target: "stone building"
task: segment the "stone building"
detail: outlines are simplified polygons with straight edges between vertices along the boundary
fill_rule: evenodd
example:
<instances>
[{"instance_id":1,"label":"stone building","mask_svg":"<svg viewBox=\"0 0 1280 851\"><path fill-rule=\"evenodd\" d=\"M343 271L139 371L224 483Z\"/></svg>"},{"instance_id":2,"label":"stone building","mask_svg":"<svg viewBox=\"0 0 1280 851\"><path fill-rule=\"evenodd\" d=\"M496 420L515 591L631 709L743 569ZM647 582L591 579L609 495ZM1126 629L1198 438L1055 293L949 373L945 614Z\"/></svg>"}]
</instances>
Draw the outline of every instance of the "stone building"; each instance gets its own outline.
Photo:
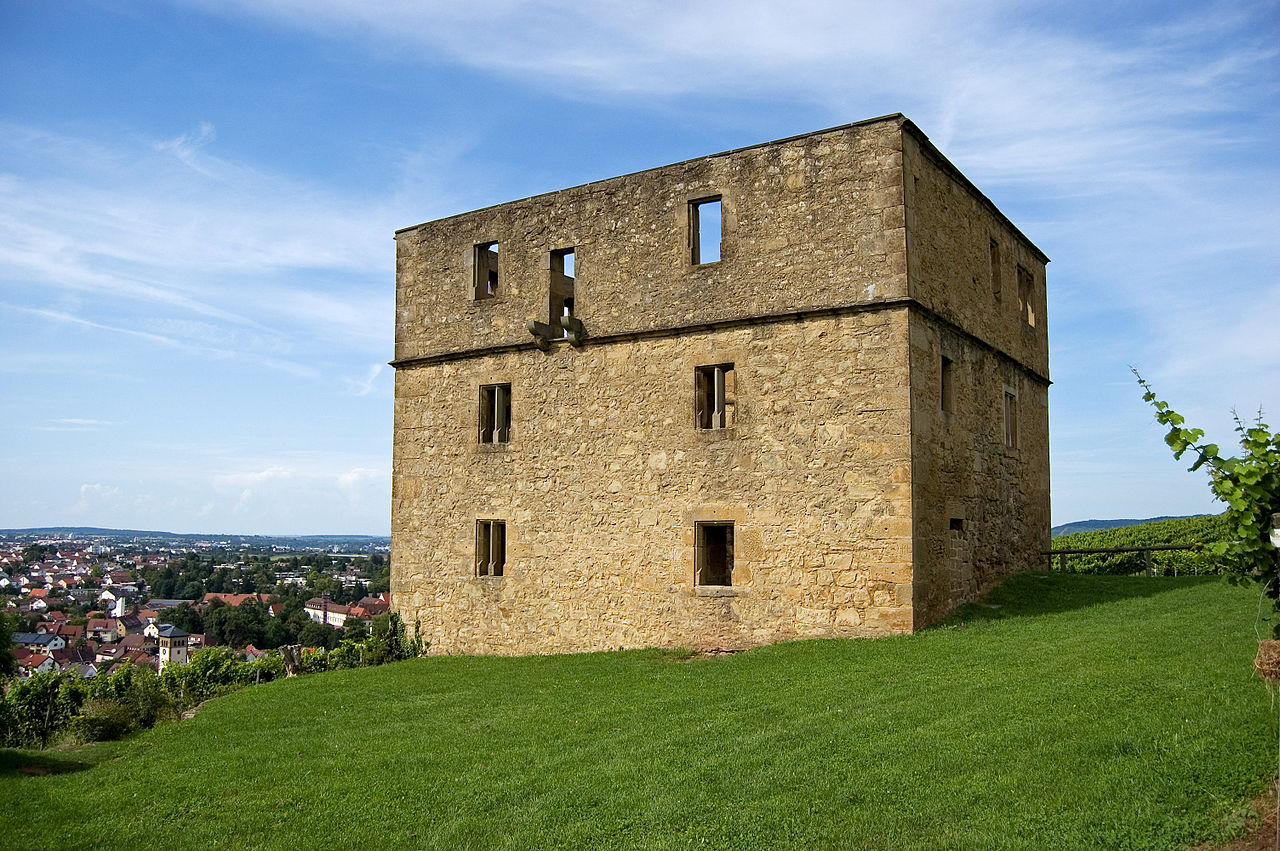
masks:
<instances>
[{"instance_id":1,"label":"stone building","mask_svg":"<svg viewBox=\"0 0 1280 851\"><path fill-rule=\"evenodd\" d=\"M1007 574L1035 567L1050 541L1045 256L902 115L892 115L570 188L407 228L398 232L391 586L394 607L440 652L518 654L655 646L737 648L800 637L877 635L910 631L936 621Z\"/></svg>"}]
</instances>

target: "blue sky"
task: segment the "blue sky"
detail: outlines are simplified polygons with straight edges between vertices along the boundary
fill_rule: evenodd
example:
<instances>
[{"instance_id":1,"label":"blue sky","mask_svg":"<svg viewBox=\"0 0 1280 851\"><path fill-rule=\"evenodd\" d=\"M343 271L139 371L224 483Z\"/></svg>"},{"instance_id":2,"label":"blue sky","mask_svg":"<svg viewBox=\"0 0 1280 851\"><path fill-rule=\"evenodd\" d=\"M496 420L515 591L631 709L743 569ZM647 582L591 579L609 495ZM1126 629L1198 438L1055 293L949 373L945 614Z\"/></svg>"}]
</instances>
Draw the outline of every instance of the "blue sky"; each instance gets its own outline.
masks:
<instances>
[{"instance_id":1,"label":"blue sky","mask_svg":"<svg viewBox=\"0 0 1280 851\"><path fill-rule=\"evenodd\" d=\"M1280 7L1274 2L1193 3L867 2L653 2L257 0L46 3L42 0L0 0L0 526L92 525L194 532L387 534L389 523L395 229L488 204L892 112L904 112L1048 255L1053 521L1215 511L1204 477L1172 459L1128 369L1136 364L1172 404L1221 443L1231 444L1231 412L1280 414Z\"/></svg>"}]
</instances>

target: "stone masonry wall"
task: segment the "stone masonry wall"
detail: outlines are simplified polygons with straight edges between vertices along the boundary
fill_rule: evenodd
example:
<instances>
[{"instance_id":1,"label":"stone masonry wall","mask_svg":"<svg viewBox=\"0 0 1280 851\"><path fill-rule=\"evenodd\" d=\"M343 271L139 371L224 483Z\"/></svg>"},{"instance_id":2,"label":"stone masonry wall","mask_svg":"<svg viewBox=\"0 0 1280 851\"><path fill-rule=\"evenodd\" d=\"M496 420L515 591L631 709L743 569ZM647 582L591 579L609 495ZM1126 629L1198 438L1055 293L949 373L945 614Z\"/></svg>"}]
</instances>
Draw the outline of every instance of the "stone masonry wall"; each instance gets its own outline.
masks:
<instances>
[{"instance_id":1,"label":"stone masonry wall","mask_svg":"<svg viewBox=\"0 0 1280 851\"><path fill-rule=\"evenodd\" d=\"M516 654L659 645L735 649L788 638L896 633L931 624L1008 573L1033 567L1049 538L1045 258L901 116L890 116L567 189L408 228L397 233L396 393L392 523L392 605L441 652ZM560 341L535 349L527 324L551 321L552 252L574 248L574 313L589 335L583 347ZM734 363L735 421L732 429L698 430L694 420L695 367ZM734 522L734 570L730 587L695 585L695 523ZM719 262L694 264L690 252L690 202L720 197L724 235ZM511 383L511 442L487 446L476 439L480 386ZM506 521L506 573L501 578L475 576L476 520ZM474 245L497 242L499 285L494 298L472 299ZM1005 446L1005 392L1016 397L1015 445ZM1030 273L1029 303L1020 300L1017 266ZM942 403L942 359L950 363L950 398ZM998 244L999 262L993 275L991 240Z\"/></svg>"},{"instance_id":2,"label":"stone masonry wall","mask_svg":"<svg viewBox=\"0 0 1280 851\"><path fill-rule=\"evenodd\" d=\"M539 653L641 646L741 647L805 636L875 635L911 629L911 539L907 311L902 308L575 349L561 342L550 353L512 353L398 371L393 509L393 600L407 623L419 622L435 653ZM737 410L734 429L702 432L693 426L694 367L734 362ZM699 519L735 521L735 561L731 588L695 588L693 526ZM475 441L478 386L499 380L512 385L512 440L506 447L481 446ZM474 576L475 519L506 520L507 564L503 578Z\"/></svg>"},{"instance_id":3,"label":"stone masonry wall","mask_svg":"<svg viewBox=\"0 0 1280 851\"><path fill-rule=\"evenodd\" d=\"M909 134L903 137L909 281L912 297L933 312L913 311L911 341L915 564L915 626L920 627L941 619L959 603L974 599L1010 573L1035 568L1042 563L1039 553L1048 548L1050 524L1048 441L1048 345L1044 287L1046 257L974 190L925 142ZM1016 446L1005 446L1004 397L1006 389L1016 396ZM1030 313L1021 310L1016 269L1020 265L1031 273ZM951 411L942 410L941 359L951 361ZM994 287L990 241L998 243L1000 287Z\"/></svg>"},{"instance_id":4,"label":"stone masonry wall","mask_svg":"<svg viewBox=\"0 0 1280 851\"><path fill-rule=\"evenodd\" d=\"M548 322L548 258L551 251L575 247L576 313L592 337L906 296L900 115L588 184L415 226L397 233L397 359L529 342L528 321ZM703 266L690 263L688 202L714 195L723 197L723 259ZM470 299L472 246L497 241L501 279L495 299Z\"/></svg>"},{"instance_id":5,"label":"stone masonry wall","mask_svg":"<svg viewBox=\"0 0 1280 851\"><path fill-rule=\"evenodd\" d=\"M1049 507L1047 385L1012 362L927 316L912 316L911 348L913 453L915 628L941 620L959 603L975 599L1008 574L1042 566L1041 552L1049 547ZM1005 446L1004 395L1007 389L1015 395L1017 408L1016 446ZM951 411L943 410L941 396L941 358L951 361Z\"/></svg>"},{"instance_id":6,"label":"stone masonry wall","mask_svg":"<svg viewBox=\"0 0 1280 851\"><path fill-rule=\"evenodd\" d=\"M903 136L909 281L912 298L1043 377L1048 377L1048 339L1045 312L1046 257L995 210L994 206L957 175L927 141L908 133ZM1033 275L1031 306L1036 325L1028 325L1020 313L1017 268L1020 264ZM990 243L994 239L999 249L999 293L992 280Z\"/></svg>"}]
</instances>

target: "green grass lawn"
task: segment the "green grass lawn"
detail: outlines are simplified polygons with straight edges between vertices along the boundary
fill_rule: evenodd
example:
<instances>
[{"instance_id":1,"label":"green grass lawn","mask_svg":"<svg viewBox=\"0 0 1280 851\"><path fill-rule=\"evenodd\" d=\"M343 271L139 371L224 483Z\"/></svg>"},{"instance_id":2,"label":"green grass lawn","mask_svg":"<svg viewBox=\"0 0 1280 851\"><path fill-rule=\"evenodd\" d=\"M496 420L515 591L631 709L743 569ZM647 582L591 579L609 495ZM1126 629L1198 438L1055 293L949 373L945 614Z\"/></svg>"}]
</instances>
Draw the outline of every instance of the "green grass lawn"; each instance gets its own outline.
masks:
<instances>
[{"instance_id":1,"label":"green grass lawn","mask_svg":"<svg viewBox=\"0 0 1280 851\"><path fill-rule=\"evenodd\" d=\"M1252 672L1258 592L1211 579L1032 575L1016 578L988 599L1000 609L972 607L949 625L902 638L796 642L724 657L683 661L681 654L645 651L525 658L433 658L269 683L211 702L191 721L167 724L123 742L42 754L0 750L0 804L6 813L0 848L687 848L1176 848L1230 834L1276 767L1276 712L1265 686ZM47 776L22 775L17 768L38 762L56 772Z\"/></svg>"}]
</instances>

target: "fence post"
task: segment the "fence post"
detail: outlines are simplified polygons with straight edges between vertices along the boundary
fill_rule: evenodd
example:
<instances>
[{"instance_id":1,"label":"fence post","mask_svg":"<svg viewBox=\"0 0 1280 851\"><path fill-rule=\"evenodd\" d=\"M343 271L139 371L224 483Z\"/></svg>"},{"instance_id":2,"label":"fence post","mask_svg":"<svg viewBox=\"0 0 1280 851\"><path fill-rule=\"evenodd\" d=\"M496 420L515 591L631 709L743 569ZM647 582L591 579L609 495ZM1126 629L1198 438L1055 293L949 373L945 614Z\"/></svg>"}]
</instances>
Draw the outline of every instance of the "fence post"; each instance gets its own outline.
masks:
<instances>
[{"instance_id":1,"label":"fence post","mask_svg":"<svg viewBox=\"0 0 1280 851\"><path fill-rule=\"evenodd\" d=\"M1147 549L1143 551L1144 555L1144 560L1146 568L1146 576L1154 576L1153 565L1153 554L1151 549Z\"/></svg>"},{"instance_id":2,"label":"fence post","mask_svg":"<svg viewBox=\"0 0 1280 851\"><path fill-rule=\"evenodd\" d=\"M1062 552L1059 556L1059 572L1066 573L1067 554Z\"/></svg>"}]
</instances>

